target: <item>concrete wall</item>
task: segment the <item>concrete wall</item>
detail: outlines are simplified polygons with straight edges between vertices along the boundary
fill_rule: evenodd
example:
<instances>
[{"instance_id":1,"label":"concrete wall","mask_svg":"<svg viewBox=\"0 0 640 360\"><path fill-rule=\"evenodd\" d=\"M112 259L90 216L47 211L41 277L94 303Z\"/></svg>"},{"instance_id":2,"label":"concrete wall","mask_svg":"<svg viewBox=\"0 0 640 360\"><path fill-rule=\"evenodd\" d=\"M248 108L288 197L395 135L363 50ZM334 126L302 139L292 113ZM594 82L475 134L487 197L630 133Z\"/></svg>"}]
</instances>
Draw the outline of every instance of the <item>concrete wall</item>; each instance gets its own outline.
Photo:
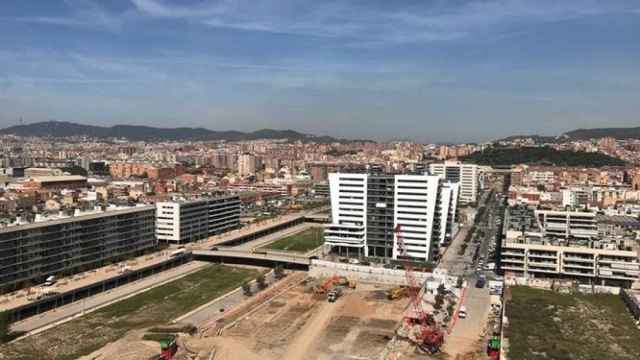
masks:
<instances>
[{"instance_id":1,"label":"concrete wall","mask_svg":"<svg viewBox=\"0 0 640 360\"><path fill-rule=\"evenodd\" d=\"M321 260L312 260L309 272L309 275L313 277L325 277L337 275L341 276L345 276L351 279L368 282L375 283L393 285L407 285L406 274L404 270L399 270L380 268L376 268L368 266L338 263ZM418 284L422 285L429 279L443 280L447 278L446 274L414 272L414 275Z\"/></svg>"}]
</instances>

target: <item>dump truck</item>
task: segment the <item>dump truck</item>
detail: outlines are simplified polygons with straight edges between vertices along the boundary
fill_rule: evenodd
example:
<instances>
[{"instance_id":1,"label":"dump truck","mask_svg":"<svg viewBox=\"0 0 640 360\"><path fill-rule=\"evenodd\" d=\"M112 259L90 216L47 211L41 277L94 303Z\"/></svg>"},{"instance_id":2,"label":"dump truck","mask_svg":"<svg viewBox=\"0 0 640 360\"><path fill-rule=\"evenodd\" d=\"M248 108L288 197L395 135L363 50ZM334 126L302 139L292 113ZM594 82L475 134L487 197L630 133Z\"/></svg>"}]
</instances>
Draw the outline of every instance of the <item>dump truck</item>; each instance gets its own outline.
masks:
<instances>
[{"instance_id":1,"label":"dump truck","mask_svg":"<svg viewBox=\"0 0 640 360\"><path fill-rule=\"evenodd\" d=\"M339 288L335 288L333 289L327 293L327 301L330 302L334 302L341 296L342 292L343 291Z\"/></svg>"}]
</instances>

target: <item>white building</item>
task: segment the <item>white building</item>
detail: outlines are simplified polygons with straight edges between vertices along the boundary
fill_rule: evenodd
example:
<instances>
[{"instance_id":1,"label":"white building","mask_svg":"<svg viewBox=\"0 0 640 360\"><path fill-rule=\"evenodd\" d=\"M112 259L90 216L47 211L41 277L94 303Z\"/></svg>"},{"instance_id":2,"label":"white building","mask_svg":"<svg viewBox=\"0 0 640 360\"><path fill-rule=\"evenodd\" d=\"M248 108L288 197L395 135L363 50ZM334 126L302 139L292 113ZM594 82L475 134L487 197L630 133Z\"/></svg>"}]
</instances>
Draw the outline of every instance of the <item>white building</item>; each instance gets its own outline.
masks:
<instances>
[{"instance_id":1,"label":"white building","mask_svg":"<svg viewBox=\"0 0 640 360\"><path fill-rule=\"evenodd\" d=\"M464 204L473 203L477 202L478 184L478 165L472 164L464 164L460 162L452 161L447 161L443 163L434 163L429 165L429 171L431 175L436 175L450 182L456 182L460 184L460 202Z\"/></svg>"},{"instance_id":2,"label":"white building","mask_svg":"<svg viewBox=\"0 0 640 360\"><path fill-rule=\"evenodd\" d=\"M339 252L348 255L388 257L395 259L401 256L401 250L398 246L398 240L394 231L397 225L401 226L401 236L409 257L423 261L430 261L438 258L441 245L445 245L455 235L459 185L445 182L438 176L426 175L394 175L331 173L329 178L332 212L332 223L325 226L325 240L327 244L337 248Z\"/></svg>"},{"instance_id":3,"label":"white building","mask_svg":"<svg viewBox=\"0 0 640 360\"><path fill-rule=\"evenodd\" d=\"M501 268L505 273L520 276L544 278L572 278L585 282L608 283L614 285L629 285L640 277L640 262L638 258L639 245L635 239L622 236L610 236L608 231L598 231L598 221L614 220L602 215L599 220L595 213L563 211L543 211L537 210L535 214L537 228L519 230L513 227L518 227L520 222L516 218L520 215L515 215L510 211L506 222L510 226L504 235L500 257ZM627 226L629 222L621 218L619 226ZM637 227L637 222L632 220L633 227Z\"/></svg>"},{"instance_id":4,"label":"white building","mask_svg":"<svg viewBox=\"0 0 640 360\"><path fill-rule=\"evenodd\" d=\"M192 200L188 200L165 202L157 202L156 207L156 237L160 241L176 244L182 244L205 239L213 235L225 232L240 226L240 201L238 195L224 195L226 196L209 197Z\"/></svg>"},{"instance_id":5,"label":"white building","mask_svg":"<svg viewBox=\"0 0 640 360\"><path fill-rule=\"evenodd\" d=\"M544 237L570 239L568 238L585 239L595 239L598 235L598 229L596 221L596 214L588 212L566 211L540 210L535 210L536 219Z\"/></svg>"},{"instance_id":6,"label":"white building","mask_svg":"<svg viewBox=\"0 0 640 360\"><path fill-rule=\"evenodd\" d=\"M332 173L329 176L329 182L332 213L332 223L325 227L325 242L333 246L338 246L344 248L347 254L351 250L358 255L367 254L366 246L365 225L367 221L366 215L367 211L367 174L354 174Z\"/></svg>"},{"instance_id":7,"label":"white building","mask_svg":"<svg viewBox=\"0 0 640 360\"><path fill-rule=\"evenodd\" d=\"M238 157L238 172L239 176L243 177L253 175L256 173L257 161L256 157L254 155L245 153Z\"/></svg>"}]
</instances>

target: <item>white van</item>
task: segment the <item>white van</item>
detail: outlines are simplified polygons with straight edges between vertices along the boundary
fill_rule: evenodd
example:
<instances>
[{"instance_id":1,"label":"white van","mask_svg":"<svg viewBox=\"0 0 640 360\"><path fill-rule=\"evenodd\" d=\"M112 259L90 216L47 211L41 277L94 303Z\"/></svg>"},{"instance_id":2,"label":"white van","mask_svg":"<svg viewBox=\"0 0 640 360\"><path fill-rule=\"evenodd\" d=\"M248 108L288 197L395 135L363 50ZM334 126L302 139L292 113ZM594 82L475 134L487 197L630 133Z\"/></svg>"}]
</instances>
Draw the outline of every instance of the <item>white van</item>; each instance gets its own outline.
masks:
<instances>
[{"instance_id":1,"label":"white van","mask_svg":"<svg viewBox=\"0 0 640 360\"><path fill-rule=\"evenodd\" d=\"M461 319L465 319L467 316L466 308L465 306L461 306L459 309L458 314L458 318Z\"/></svg>"}]
</instances>

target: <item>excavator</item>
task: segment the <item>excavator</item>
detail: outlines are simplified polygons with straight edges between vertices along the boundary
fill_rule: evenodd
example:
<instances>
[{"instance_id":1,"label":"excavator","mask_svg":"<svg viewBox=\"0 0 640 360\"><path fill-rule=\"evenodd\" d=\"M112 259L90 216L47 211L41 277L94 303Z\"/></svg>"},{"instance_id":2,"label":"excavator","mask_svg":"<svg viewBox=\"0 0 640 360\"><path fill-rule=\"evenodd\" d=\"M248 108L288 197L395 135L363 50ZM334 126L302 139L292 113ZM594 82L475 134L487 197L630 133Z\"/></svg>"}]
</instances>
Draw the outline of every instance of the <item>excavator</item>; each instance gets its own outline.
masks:
<instances>
[{"instance_id":1,"label":"excavator","mask_svg":"<svg viewBox=\"0 0 640 360\"><path fill-rule=\"evenodd\" d=\"M356 283L350 280L344 276L339 276L335 275L324 280L322 284L315 287L314 290L314 294L319 295L326 294L332 292L336 286L347 287L353 289L356 287Z\"/></svg>"},{"instance_id":2,"label":"excavator","mask_svg":"<svg viewBox=\"0 0 640 360\"><path fill-rule=\"evenodd\" d=\"M406 296L410 296L410 292L408 287L404 286L398 286L388 290L387 294L387 298L390 300L395 300Z\"/></svg>"}]
</instances>

